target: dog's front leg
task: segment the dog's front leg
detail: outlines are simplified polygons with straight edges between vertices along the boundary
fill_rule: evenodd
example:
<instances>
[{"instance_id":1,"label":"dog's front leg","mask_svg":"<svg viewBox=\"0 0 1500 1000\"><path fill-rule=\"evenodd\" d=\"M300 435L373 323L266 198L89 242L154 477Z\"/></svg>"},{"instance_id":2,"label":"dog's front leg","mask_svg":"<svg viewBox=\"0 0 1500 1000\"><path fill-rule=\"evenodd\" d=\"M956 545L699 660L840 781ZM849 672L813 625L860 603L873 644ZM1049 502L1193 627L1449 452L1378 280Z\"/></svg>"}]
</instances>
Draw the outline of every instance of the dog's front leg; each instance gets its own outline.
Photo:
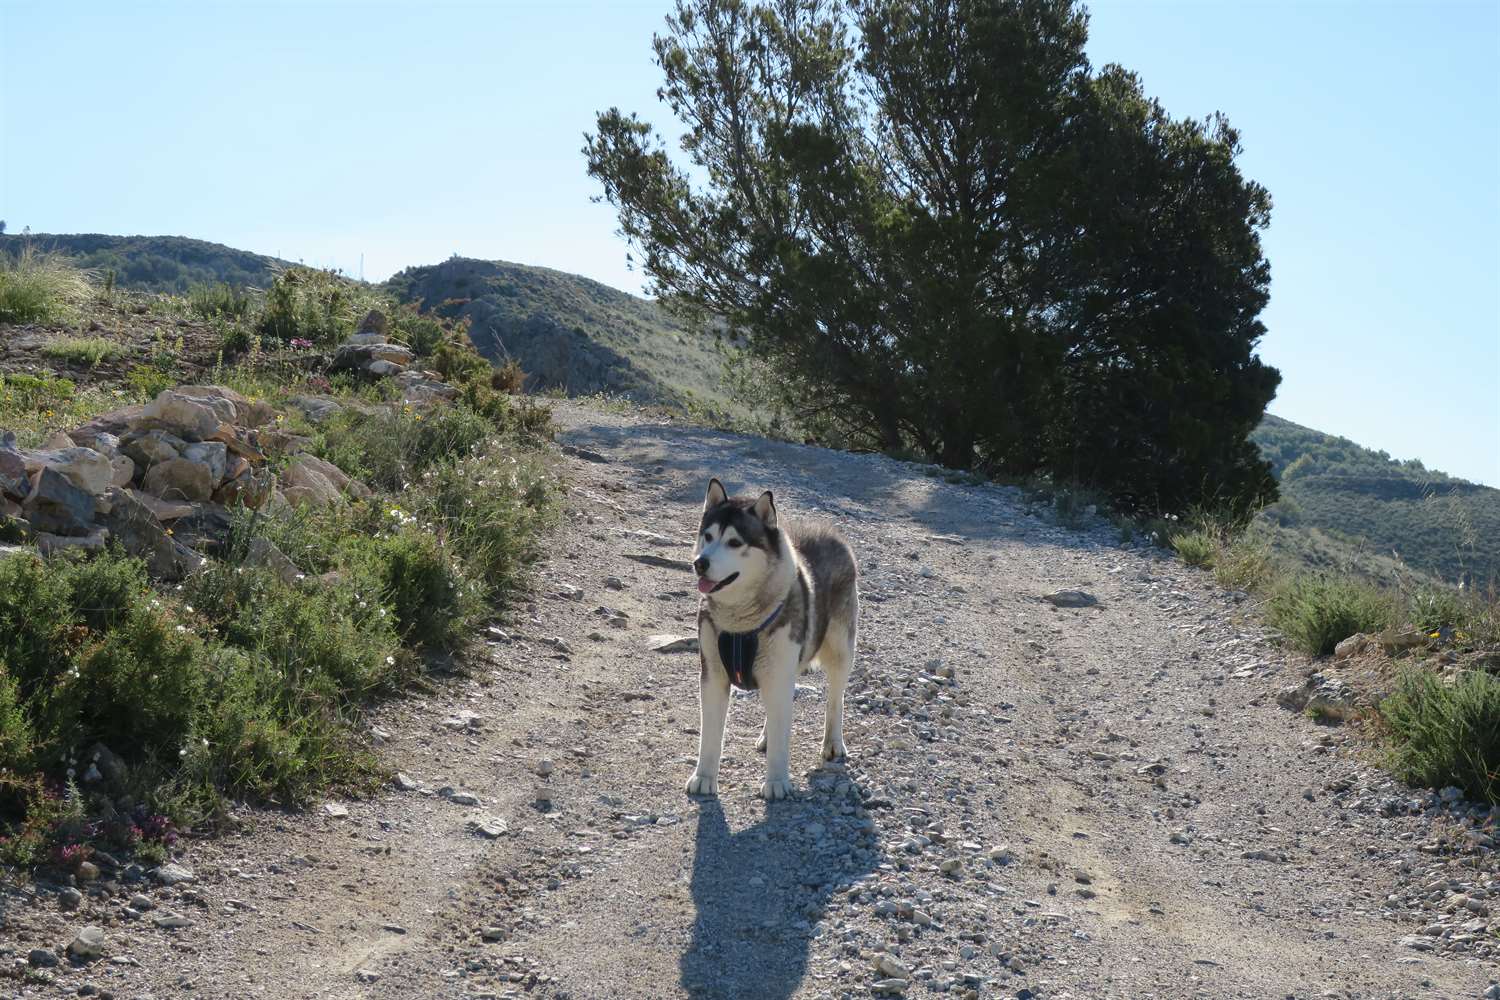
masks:
<instances>
[{"instance_id":1,"label":"dog's front leg","mask_svg":"<svg viewBox=\"0 0 1500 1000\"><path fill-rule=\"evenodd\" d=\"M700 677L700 737L697 763L693 774L687 782L686 790L689 795L713 795L717 793L717 781L721 760L730 692L730 684L726 670L717 662L710 663L706 654L702 654Z\"/></svg>"},{"instance_id":2,"label":"dog's front leg","mask_svg":"<svg viewBox=\"0 0 1500 1000\"><path fill-rule=\"evenodd\" d=\"M790 734L796 673L796 663L794 658L778 665L760 684L760 693L766 713L764 736L766 740L766 779L761 788L761 796L769 801L791 796L791 783L789 777Z\"/></svg>"}]
</instances>

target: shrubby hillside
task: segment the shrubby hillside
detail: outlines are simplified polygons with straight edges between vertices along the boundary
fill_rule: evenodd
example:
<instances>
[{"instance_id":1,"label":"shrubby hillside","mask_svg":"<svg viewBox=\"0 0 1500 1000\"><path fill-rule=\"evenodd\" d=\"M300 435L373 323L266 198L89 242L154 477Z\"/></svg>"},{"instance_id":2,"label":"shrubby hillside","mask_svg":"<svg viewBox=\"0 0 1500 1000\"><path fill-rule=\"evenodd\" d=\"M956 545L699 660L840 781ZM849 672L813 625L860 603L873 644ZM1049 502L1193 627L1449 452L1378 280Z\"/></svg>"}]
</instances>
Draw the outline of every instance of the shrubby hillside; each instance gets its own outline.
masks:
<instances>
[{"instance_id":1,"label":"shrubby hillside","mask_svg":"<svg viewBox=\"0 0 1500 1000\"><path fill-rule=\"evenodd\" d=\"M196 284L224 283L239 287L268 287L278 266L290 266L288 262L211 242L175 236L118 236L95 234L0 235L0 253L16 255L28 244L40 251L65 253L77 266L96 271L102 279L113 271L116 287L137 291L185 293Z\"/></svg>"},{"instance_id":2,"label":"shrubby hillside","mask_svg":"<svg viewBox=\"0 0 1500 1000\"><path fill-rule=\"evenodd\" d=\"M1463 579L1480 586L1500 576L1500 491L1428 469L1419 460L1401 460L1268 414L1251 437L1269 460L1280 482L1282 499L1264 513L1278 547L1318 566L1359 568L1378 575L1398 571L1398 563L1453 584Z\"/></svg>"}]
</instances>

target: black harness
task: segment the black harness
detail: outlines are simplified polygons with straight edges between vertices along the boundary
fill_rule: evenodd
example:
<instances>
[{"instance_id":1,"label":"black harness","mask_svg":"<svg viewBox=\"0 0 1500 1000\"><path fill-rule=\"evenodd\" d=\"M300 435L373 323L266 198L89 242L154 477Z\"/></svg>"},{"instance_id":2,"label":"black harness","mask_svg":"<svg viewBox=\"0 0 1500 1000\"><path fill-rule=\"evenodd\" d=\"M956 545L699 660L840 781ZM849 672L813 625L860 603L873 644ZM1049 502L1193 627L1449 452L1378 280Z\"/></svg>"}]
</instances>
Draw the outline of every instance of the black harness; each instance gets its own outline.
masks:
<instances>
[{"instance_id":1,"label":"black harness","mask_svg":"<svg viewBox=\"0 0 1500 1000\"><path fill-rule=\"evenodd\" d=\"M783 601L759 627L747 632L719 632L717 640L719 654L733 685L744 690L752 690L758 686L753 671L758 649L759 635L769 627L779 616L785 606Z\"/></svg>"}]
</instances>

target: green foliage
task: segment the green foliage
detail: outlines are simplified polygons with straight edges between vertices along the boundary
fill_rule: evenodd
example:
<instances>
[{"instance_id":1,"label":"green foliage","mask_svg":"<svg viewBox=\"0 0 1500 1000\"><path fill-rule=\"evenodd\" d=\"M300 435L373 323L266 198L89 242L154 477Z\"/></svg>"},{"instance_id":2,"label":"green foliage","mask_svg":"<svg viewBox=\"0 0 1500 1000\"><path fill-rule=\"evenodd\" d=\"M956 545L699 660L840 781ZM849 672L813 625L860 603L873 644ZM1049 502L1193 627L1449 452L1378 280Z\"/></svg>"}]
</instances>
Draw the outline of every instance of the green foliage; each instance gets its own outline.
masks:
<instances>
[{"instance_id":1,"label":"green foliage","mask_svg":"<svg viewBox=\"0 0 1500 1000\"><path fill-rule=\"evenodd\" d=\"M67 320L77 306L86 301L91 293L88 273L63 254L42 252L30 242L19 243L13 252L5 252L8 248L0 241L0 323L53 323Z\"/></svg>"},{"instance_id":2,"label":"green foliage","mask_svg":"<svg viewBox=\"0 0 1500 1000\"><path fill-rule=\"evenodd\" d=\"M1188 565L1201 568L1208 568L1214 566L1218 552L1219 540L1202 529L1177 534L1171 538L1171 544L1178 554Z\"/></svg>"},{"instance_id":3,"label":"green foliage","mask_svg":"<svg viewBox=\"0 0 1500 1000\"><path fill-rule=\"evenodd\" d=\"M32 755L34 738L30 724L24 712L18 684L3 660L0 660L0 782L4 782L6 775L28 773L32 770Z\"/></svg>"},{"instance_id":4,"label":"green foliage","mask_svg":"<svg viewBox=\"0 0 1500 1000\"><path fill-rule=\"evenodd\" d=\"M1397 692L1383 702L1380 710L1391 732L1391 764L1394 772L1408 782L1435 788L1456 785L1471 799L1500 805L1500 677L1481 671L1463 671L1450 683L1426 671L1413 668L1402 675Z\"/></svg>"},{"instance_id":5,"label":"green foliage","mask_svg":"<svg viewBox=\"0 0 1500 1000\"><path fill-rule=\"evenodd\" d=\"M302 338L320 346L332 346L354 331L357 320L371 307L379 304L372 294L335 273L297 266L286 268L278 273L268 290L255 329L268 339L283 342Z\"/></svg>"},{"instance_id":6,"label":"green foliage","mask_svg":"<svg viewBox=\"0 0 1500 1000\"><path fill-rule=\"evenodd\" d=\"M1462 626L1469 621L1474 610L1469 603L1456 591L1435 587L1419 587L1408 596L1407 620L1415 627L1425 632Z\"/></svg>"},{"instance_id":7,"label":"green foliage","mask_svg":"<svg viewBox=\"0 0 1500 1000\"><path fill-rule=\"evenodd\" d=\"M417 483L425 472L435 464L473 453L496 430L489 420L463 406L437 408L426 415L420 412L379 410L368 414L349 409L330 420L321 433L316 452L351 475L382 490L397 493Z\"/></svg>"},{"instance_id":8,"label":"green foliage","mask_svg":"<svg viewBox=\"0 0 1500 1000\"><path fill-rule=\"evenodd\" d=\"M1269 586L1276 573L1276 567L1270 549L1262 539L1247 533L1221 542L1214 555L1213 570L1217 582L1225 588L1250 592L1259 591Z\"/></svg>"},{"instance_id":9,"label":"green foliage","mask_svg":"<svg viewBox=\"0 0 1500 1000\"><path fill-rule=\"evenodd\" d=\"M188 291L188 301L193 312L206 319L224 318L231 319L244 319L249 313L253 304L251 295L245 288L232 285L222 282L194 284Z\"/></svg>"},{"instance_id":10,"label":"green foliage","mask_svg":"<svg viewBox=\"0 0 1500 1000\"><path fill-rule=\"evenodd\" d=\"M429 357L445 342L456 339L463 339L466 335L467 321L453 322L431 314L423 314L414 305L406 304L395 310L388 318L393 339L408 346L418 357Z\"/></svg>"},{"instance_id":11,"label":"green foliage","mask_svg":"<svg viewBox=\"0 0 1500 1000\"><path fill-rule=\"evenodd\" d=\"M1267 509L1260 521L1287 529L1275 534L1276 547L1312 566L1352 571L1393 582L1399 573L1414 571L1451 584L1464 580L1481 587L1500 578L1500 551L1491 540L1500 536L1500 490L1471 483L1425 468L1419 461L1395 461L1389 455L1268 415L1251 436L1281 478L1282 501Z\"/></svg>"},{"instance_id":12,"label":"green foliage","mask_svg":"<svg viewBox=\"0 0 1500 1000\"><path fill-rule=\"evenodd\" d=\"M97 388L79 388L72 380L45 375L31 375L20 373L0 373L0 428L16 431L22 447L38 446L51 433L60 427L73 426L101 413L119 406L121 402L112 394Z\"/></svg>"},{"instance_id":13,"label":"green foliage","mask_svg":"<svg viewBox=\"0 0 1500 1000\"><path fill-rule=\"evenodd\" d=\"M1173 511L1201 501L1248 512L1276 493L1266 465L1247 440L1280 378L1254 355L1270 276L1258 235L1269 220L1270 195L1238 172L1239 136L1224 119L1174 120L1118 66L1092 72L1085 54L1087 12L1064 0L930 0L784 5L682 0L655 44L664 101L685 127L683 165L650 126L615 109L602 113L585 147L589 172L600 181L658 294L700 322L715 316L773 366L786 403L798 422L832 421L839 440L896 454L911 450L955 469L980 467L1011 478L1036 475L1100 489L1127 510Z\"/></svg>"},{"instance_id":14,"label":"green foliage","mask_svg":"<svg viewBox=\"0 0 1500 1000\"><path fill-rule=\"evenodd\" d=\"M104 361L114 360L124 354L124 349L118 344L103 337L66 337L56 338L41 346L41 353L46 356L92 369Z\"/></svg>"},{"instance_id":15,"label":"green foliage","mask_svg":"<svg viewBox=\"0 0 1500 1000\"><path fill-rule=\"evenodd\" d=\"M367 556L379 581L383 601L393 610L397 630L403 640L424 649L439 650L457 647L486 612L479 585L467 579L461 565L446 545L422 527L399 526L367 543Z\"/></svg>"},{"instance_id":16,"label":"green foliage","mask_svg":"<svg viewBox=\"0 0 1500 1000\"><path fill-rule=\"evenodd\" d=\"M1283 580L1275 589L1266 607L1267 621L1299 649L1312 656L1331 654L1338 643L1353 634L1378 632L1392 625L1397 618L1393 599L1383 591L1350 579L1303 575Z\"/></svg>"}]
</instances>

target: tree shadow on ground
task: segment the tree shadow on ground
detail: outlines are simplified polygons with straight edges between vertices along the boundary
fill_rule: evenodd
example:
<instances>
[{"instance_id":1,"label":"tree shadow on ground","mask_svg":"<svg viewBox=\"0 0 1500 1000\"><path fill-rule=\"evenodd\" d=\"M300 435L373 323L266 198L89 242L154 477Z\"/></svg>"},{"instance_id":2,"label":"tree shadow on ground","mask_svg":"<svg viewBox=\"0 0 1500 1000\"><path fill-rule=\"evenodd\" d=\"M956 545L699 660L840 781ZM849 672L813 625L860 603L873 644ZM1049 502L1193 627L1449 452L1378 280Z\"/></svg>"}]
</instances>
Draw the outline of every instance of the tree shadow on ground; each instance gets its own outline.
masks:
<instances>
[{"instance_id":1,"label":"tree shadow on ground","mask_svg":"<svg viewBox=\"0 0 1500 1000\"><path fill-rule=\"evenodd\" d=\"M762 820L732 833L718 799L700 800L690 892L696 909L691 940L680 961L681 985L689 996L703 1000L788 1000L806 977L814 927L824 913L830 894L873 869L868 855L855 847L853 832L839 833L833 822L842 818L835 797L816 793L806 798L768 805ZM826 832L822 838L799 836L811 822L822 824ZM840 836L849 838L849 851L827 849Z\"/></svg>"}]
</instances>

